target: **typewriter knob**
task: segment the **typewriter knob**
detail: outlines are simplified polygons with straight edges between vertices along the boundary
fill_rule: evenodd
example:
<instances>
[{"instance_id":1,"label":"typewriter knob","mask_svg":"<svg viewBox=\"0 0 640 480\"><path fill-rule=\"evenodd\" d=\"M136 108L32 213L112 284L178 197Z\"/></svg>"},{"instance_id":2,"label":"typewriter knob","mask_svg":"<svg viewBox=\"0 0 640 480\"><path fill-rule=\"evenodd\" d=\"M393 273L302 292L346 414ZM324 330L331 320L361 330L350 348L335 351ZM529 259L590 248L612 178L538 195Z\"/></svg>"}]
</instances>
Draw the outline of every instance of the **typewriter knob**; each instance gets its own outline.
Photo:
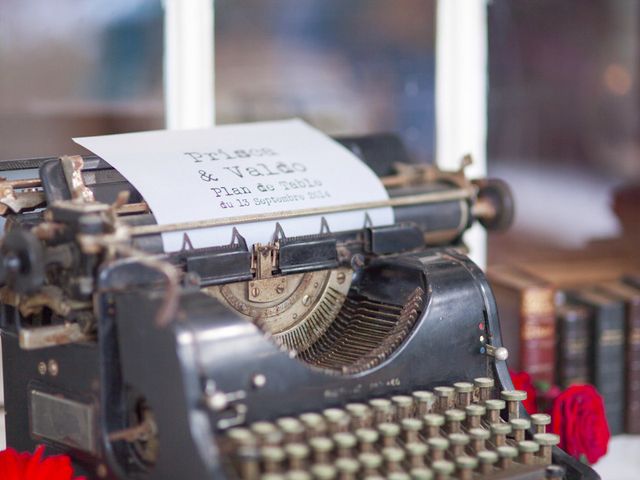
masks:
<instances>
[{"instance_id":1,"label":"typewriter knob","mask_svg":"<svg viewBox=\"0 0 640 480\"><path fill-rule=\"evenodd\" d=\"M513 195L510 188L504 181L497 179L482 179L473 181L478 188L478 198L474 209L474 213L485 228L492 231L503 231L509 228L513 222L514 214L514 206Z\"/></svg>"},{"instance_id":2,"label":"typewriter knob","mask_svg":"<svg viewBox=\"0 0 640 480\"><path fill-rule=\"evenodd\" d=\"M508 359L509 353L508 349L504 347L497 347L487 344L486 343L485 347L486 354L493 357L498 361L504 361Z\"/></svg>"},{"instance_id":3,"label":"typewriter knob","mask_svg":"<svg viewBox=\"0 0 640 480\"><path fill-rule=\"evenodd\" d=\"M0 249L0 283L8 286L17 293L31 293L38 290L43 285L45 276L44 267L44 252L40 242L31 232L17 229L7 233Z\"/></svg>"},{"instance_id":4,"label":"typewriter knob","mask_svg":"<svg viewBox=\"0 0 640 480\"><path fill-rule=\"evenodd\" d=\"M494 355L497 361L504 361L508 359L509 354L508 350L504 347L500 347L496 349L495 350Z\"/></svg>"}]
</instances>

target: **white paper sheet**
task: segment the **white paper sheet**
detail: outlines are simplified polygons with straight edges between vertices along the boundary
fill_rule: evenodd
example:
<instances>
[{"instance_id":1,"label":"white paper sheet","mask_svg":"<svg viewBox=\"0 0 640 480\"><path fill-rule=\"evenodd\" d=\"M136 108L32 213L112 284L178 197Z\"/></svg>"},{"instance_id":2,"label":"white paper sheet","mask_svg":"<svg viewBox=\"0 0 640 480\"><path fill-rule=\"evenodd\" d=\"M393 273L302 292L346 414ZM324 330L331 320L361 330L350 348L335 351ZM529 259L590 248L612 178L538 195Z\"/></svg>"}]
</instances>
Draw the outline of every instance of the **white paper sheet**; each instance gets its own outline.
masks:
<instances>
[{"instance_id":1,"label":"white paper sheet","mask_svg":"<svg viewBox=\"0 0 640 480\"><path fill-rule=\"evenodd\" d=\"M376 175L360 160L344 147L300 120L283 121L221 126L209 129L193 130L159 131L80 138L73 139L108 162L129 180L147 201L159 224L164 224L269 213L383 200L388 199L387 192ZM392 208L379 208L367 211L344 212L324 215L332 232L362 228L367 212L374 226L394 223ZM228 244L231 240L233 225L193 230L187 232L194 247ZM321 216L308 216L282 220L280 223L287 237L318 233L321 227ZM275 228L275 220L236 226L249 245L271 241ZM163 233L165 251L178 251L183 246L183 232Z\"/></svg>"}]
</instances>

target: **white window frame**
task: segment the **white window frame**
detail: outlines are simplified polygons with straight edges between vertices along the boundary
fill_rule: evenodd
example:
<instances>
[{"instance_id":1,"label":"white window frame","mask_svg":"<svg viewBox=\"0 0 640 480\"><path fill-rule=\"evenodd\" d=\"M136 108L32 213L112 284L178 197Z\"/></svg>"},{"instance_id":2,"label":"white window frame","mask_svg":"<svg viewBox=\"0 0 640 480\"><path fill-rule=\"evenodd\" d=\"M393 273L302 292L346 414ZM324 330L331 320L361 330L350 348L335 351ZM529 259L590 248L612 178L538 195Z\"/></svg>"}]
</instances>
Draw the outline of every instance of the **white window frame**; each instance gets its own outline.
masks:
<instances>
[{"instance_id":1,"label":"white window frame","mask_svg":"<svg viewBox=\"0 0 640 480\"><path fill-rule=\"evenodd\" d=\"M464 154L472 154L475 163L466 171L472 177L486 176L486 145L487 49L487 0L439 0L437 5L436 52L436 159L439 166L446 169L457 169ZM165 55L164 62L166 127L172 129L209 127L215 124L215 88L214 57L215 53L214 20L215 7L214 0L164 0L165 12ZM484 269L486 265L486 232L477 224L464 237L470 249L472 259Z\"/></svg>"}]
</instances>

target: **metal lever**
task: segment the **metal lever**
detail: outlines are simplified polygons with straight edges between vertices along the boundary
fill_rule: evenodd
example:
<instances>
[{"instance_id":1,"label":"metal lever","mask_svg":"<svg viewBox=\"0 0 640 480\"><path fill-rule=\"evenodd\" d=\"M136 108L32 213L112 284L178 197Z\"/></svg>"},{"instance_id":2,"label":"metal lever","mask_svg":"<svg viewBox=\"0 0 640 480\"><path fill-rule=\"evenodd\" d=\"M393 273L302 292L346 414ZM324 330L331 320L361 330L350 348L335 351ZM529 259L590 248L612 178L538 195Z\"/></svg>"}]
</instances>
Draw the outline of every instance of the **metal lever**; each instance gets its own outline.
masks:
<instances>
[{"instance_id":1,"label":"metal lever","mask_svg":"<svg viewBox=\"0 0 640 480\"><path fill-rule=\"evenodd\" d=\"M497 347L487 344L485 346L487 355L492 356L499 361L504 361L508 359L509 353L507 348L503 347Z\"/></svg>"}]
</instances>

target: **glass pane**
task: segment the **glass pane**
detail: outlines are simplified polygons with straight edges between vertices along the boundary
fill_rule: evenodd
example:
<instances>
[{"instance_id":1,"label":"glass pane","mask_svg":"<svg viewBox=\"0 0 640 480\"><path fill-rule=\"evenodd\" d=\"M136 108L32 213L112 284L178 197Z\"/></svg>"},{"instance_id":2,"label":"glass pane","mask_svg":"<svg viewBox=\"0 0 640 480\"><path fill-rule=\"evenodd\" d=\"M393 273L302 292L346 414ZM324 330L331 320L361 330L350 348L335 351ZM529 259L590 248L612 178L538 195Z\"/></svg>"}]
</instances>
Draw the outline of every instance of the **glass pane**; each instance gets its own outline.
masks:
<instances>
[{"instance_id":1,"label":"glass pane","mask_svg":"<svg viewBox=\"0 0 640 480\"><path fill-rule=\"evenodd\" d=\"M113 133L162 127L162 10L160 0L60 0L50 1L28 0L1 0L0 5L0 159L78 152L80 148L69 140L73 136Z\"/></svg>"},{"instance_id":2,"label":"glass pane","mask_svg":"<svg viewBox=\"0 0 640 480\"><path fill-rule=\"evenodd\" d=\"M434 54L435 0L397 0L393 2L378 0L248 0L241 2L230 0L216 0L216 54L217 118L219 123L241 122L300 116L326 132L333 134L355 134L379 132L396 132L400 134L416 159L431 160L434 152Z\"/></svg>"},{"instance_id":3,"label":"glass pane","mask_svg":"<svg viewBox=\"0 0 640 480\"><path fill-rule=\"evenodd\" d=\"M637 236L640 219L638 207L640 175L640 92L638 88L639 58L640 2L626 0L562 1L546 0L524 1L494 0L489 7L490 84L488 153L490 173L501 176L510 182L515 192L518 211L515 227L506 237L490 245L493 260L511 260L523 262L536 258L553 256L555 252L591 248L594 256L607 257L633 251L632 258L638 258L636 248L626 241L634 230Z\"/></svg>"}]
</instances>

